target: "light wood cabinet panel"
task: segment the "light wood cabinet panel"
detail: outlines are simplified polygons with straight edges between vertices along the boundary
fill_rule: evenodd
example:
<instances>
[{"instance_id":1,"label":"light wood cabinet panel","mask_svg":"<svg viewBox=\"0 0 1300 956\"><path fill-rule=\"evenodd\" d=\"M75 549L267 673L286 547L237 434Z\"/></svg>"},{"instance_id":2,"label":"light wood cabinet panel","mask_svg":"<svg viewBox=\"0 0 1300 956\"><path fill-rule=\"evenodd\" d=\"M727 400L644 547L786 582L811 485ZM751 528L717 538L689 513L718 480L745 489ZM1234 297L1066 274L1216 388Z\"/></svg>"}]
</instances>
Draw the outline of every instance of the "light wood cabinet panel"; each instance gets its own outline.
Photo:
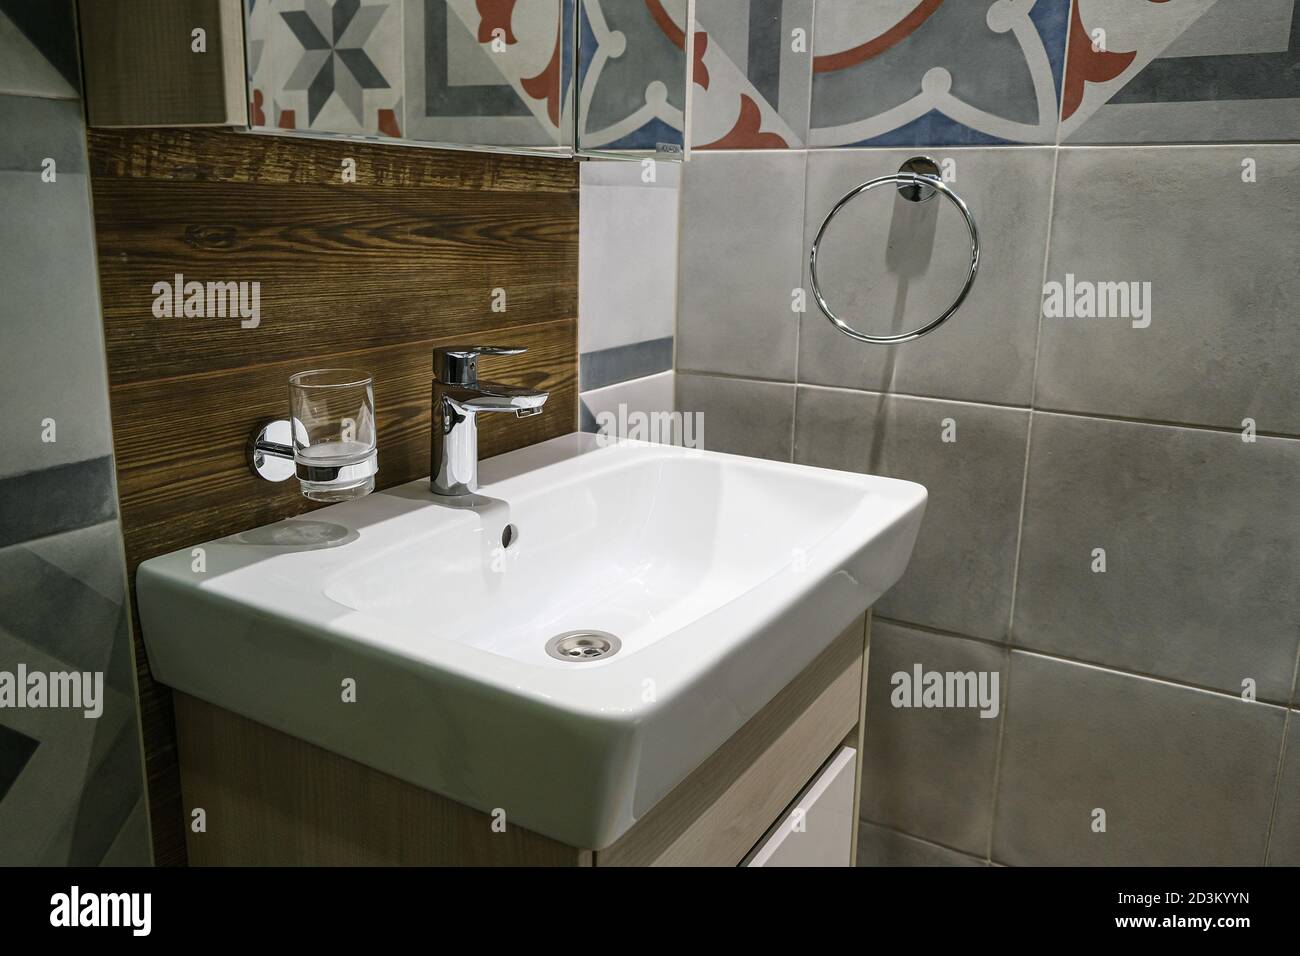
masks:
<instances>
[{"instance_id":1,"label":"light wood cabinet panel","mask_svg":"<svg viewBox=\"0 0 1300 956\"><path fill-rule=\"evenodd\" d=\"M184 804L188 816L197 808L204 810L206 832L186 831L189 860L192 865L590 865L590 854L513 825L495 833L491 816L179 692L174 694Z\"/></svg>"}]
</instances>

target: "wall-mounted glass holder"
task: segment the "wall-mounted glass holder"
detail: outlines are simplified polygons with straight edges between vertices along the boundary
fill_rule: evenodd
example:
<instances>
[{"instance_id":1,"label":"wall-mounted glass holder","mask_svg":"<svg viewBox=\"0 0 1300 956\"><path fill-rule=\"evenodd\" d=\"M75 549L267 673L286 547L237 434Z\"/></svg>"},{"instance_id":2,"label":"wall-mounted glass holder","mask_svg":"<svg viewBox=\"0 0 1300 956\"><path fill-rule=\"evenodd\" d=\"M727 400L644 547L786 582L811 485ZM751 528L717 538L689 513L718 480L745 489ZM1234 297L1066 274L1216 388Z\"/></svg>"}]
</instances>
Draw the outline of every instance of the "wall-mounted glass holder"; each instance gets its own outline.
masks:
<instances>
[{"instance_id":1,"label":"wall-mounted glass holder","mask_svg":"<svg viewBox=\"0 0 1300 956\"><path fill-rule=\"evenodd\" d=\"M372 380L368 373L350 369L324 369L297 373L289 379L291 419L263 420L250 438L247 451L251 472L266 480L278 482L297 476L302 494L312 500L332 503L358 497L373 492L378 469Z\"/></svg>"}]
</instances>

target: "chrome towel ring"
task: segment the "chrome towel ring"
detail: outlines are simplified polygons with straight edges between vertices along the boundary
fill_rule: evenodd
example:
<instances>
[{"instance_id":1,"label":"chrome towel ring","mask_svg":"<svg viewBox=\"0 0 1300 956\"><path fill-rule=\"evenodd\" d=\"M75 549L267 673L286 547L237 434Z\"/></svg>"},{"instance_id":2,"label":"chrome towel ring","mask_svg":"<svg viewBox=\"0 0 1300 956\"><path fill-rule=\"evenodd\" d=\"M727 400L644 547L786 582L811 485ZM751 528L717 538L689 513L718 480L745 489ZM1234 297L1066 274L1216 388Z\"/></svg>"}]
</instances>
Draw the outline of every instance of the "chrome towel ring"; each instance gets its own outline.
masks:
<instances>
[{"instance_id":1,"label":"chrome towel ring","mask_svg":"<svg viewBox=\"0 0 1300 956\"><path fill-rule=\"evenodd\" d=\"M927 157L918 157L905 163L898 173L864 182L847 193L834 205L823 221L812 243L809 262L813 294L820 309L835 327L850 337L863 342L886 345L903 343L917 339L938 328L960 308L972 288L977 275L980 257L980 247L977 227L973 216L964 202L938 175L938 166ZM840 210L859 195L886 184L897 184L901 195L910 202L926 202L937 192L942 193L961 213L969 231L971 243L969 274L955 301L937 318L921 328L892 335L872 335L859 331L835 314L822 293L818 279L817 260L819 246L830 223Z\"/></svg>"}]
</instances>

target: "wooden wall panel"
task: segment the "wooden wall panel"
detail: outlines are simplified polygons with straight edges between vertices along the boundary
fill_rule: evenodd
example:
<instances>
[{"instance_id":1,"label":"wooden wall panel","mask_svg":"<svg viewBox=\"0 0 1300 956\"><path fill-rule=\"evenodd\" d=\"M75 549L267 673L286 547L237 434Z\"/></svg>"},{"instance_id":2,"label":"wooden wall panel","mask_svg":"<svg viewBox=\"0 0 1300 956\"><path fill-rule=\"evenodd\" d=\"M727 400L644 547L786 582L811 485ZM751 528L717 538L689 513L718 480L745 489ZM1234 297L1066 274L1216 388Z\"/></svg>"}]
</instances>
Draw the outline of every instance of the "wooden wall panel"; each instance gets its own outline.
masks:
<instances>
[{"instance_id":1,"label":"wooden wall panel","mask_svg":"<svg viewBox=\"0 0 1300 956\"><path fill-rule=\"evenodd\" d=\"M484 360L483 377L551 389L545 414L525 420L490 415L481 422L482 453L488 456L575 430L577 422L577 166L552 160L266 137L223 130L91 130L90 156L121 516L134 597L134 568L149 557L311 510L293 487L258 481L247 472L242 449L257 420L286 413L288 374L306 368L347 365L368 368L375 377L381 488L428 475L432 348L459 341L528 346L526 355ZM170 691L152 681L136 622L136 650L156 858L161 865L185 862L185 843ZM180 274L198 281L260 281L261 324L242 329L237 318L155 318L153 284ZM342 159L357 160L357 183L341 182ZM506 312L492 312L492 290L506 291Z\"/></svg>"}]
</instances>

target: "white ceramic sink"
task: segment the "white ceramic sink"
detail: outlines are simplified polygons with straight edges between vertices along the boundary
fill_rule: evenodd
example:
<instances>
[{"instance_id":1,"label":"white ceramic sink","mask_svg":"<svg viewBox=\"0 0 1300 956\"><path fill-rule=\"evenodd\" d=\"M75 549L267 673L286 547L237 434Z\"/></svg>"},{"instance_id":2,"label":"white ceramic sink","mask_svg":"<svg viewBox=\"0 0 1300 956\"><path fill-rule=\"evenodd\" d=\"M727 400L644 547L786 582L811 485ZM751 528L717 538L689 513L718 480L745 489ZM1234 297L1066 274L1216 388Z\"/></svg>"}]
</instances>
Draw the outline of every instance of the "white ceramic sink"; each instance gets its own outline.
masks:
<instances>
[{"instance_id":1,"label":"white ceramic sink","mask_svg":"<svg viewBox=\"0 0 1300 956\"><path fill-rule=\"evenodd\" d=\"M925 488L908 482L644 443L599 444L593 436L572 434L481 463L481 494L459 507L431 494L425 479L203 545L203 571L190 548L141 564L137 587L144 638L156 680L433 791L575 846L600 849L610 844L762 707L899 578L908 560L925 509ZM622 648L602 660L562 661L546 654L547 640L564 632L589 629L614 634ZM355 679L357 702L343 703L342 684ZM507 524L515 541L501 547Z\"/></svg>"}]
</instances>

